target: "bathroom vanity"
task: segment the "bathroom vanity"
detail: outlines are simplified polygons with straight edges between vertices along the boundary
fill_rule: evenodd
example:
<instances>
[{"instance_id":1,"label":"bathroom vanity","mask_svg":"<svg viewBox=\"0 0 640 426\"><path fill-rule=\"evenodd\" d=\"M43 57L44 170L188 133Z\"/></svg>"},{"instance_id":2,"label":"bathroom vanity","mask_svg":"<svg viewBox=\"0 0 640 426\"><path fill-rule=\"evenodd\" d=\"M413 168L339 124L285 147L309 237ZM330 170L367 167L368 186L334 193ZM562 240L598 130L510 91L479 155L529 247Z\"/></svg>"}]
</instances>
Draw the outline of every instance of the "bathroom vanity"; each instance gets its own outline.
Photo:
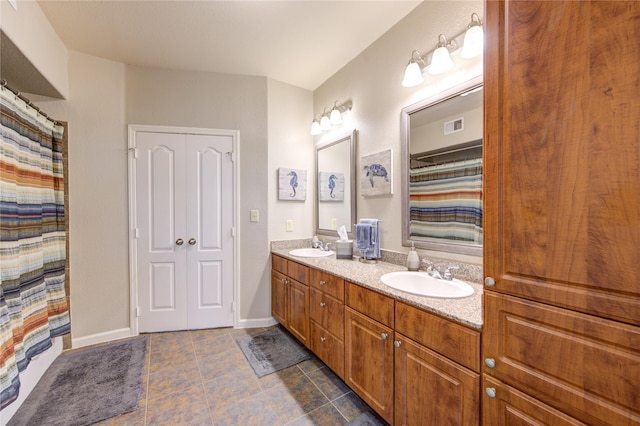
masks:
<instances>
[{"instance_id":1,"label":"bathroom vanity","mask_svg":"<svg viewBox=\"0 0 640 426\"><path fill-rule=\"evenodd\" d=\"M289 255L287 249L273 249L272 254L272 298L273 316L314 353L383 418L391 424L455 424L474 425L480 423L480 342L482 285L472 283L474 294L462 299L440 299L411 295L385 286L379 278L386 273L407 270L403 266L382 262L372 265L332 257L318 258L300 258Z\"/></svg>"}]
</instances>

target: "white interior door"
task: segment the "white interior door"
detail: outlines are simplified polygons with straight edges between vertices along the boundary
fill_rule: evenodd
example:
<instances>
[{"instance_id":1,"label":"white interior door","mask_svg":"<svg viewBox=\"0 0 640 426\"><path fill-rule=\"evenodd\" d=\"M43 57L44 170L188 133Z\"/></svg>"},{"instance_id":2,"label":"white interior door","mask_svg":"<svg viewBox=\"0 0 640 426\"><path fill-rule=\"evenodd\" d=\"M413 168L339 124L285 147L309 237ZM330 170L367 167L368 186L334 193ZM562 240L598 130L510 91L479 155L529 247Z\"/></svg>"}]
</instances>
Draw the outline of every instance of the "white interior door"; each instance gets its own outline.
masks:
<instances>
[{"instance_id":1,"label":"white interior door","mask_svg":"<svg viewBox=\"0 0 640 426\"><path fill-rule=\"evenodd\" d=\"M136 190L136 264L138 312L138 332L146 332L220 327L233 325L234 248L232 231L233 223L233 168L232 163L233 137L228 135L211 135L144 132L136 132L135 145L137 156L135 168Z\"/></svg>"}]
</instances>

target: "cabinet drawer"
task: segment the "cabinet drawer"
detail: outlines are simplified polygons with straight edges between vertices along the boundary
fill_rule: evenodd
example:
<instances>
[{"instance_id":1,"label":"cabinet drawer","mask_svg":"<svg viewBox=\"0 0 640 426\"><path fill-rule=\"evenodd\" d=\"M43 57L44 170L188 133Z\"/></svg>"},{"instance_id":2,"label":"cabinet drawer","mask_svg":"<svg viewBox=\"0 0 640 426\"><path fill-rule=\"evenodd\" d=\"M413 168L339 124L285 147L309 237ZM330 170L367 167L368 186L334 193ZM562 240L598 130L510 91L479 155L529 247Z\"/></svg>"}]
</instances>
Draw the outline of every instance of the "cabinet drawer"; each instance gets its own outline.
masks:
<instances>
[{"instance_id":1,"label":"cabinet drawer","mask_svg":"<svg viewBox=\"0 0 640 426\"><path fill-rule=\"evenodd\" d=\"M344 281L343 279L316 269L311 269L310 276L311 274L310 285L330 295L343 302L344 300Z\"/></svg>"},{"instance_id":2,"label":"cabinet drawer","mask_svg":"<svg viewBox=\"0 0 640 426\"><path fill-rule=\"evenodd\" d=\"M341 301L311 287L310 290L310 318L341 340L344 338L344 305Z\"/></svg>"},{"instance_id":3,"label":"cabinet drawer","mask_svg":"<svg viewBox=\"0 0 640 426\"><path fill-rule=\"evenodd\" d=\"M499 426L522 425L537 426L541 424L559 426L585 426L585 424L507 385L483 373L482 391L482 405L483 425ZM489 397L488 392L493 392L494 397Z\"/></svg>"},{"instance_id":4,"label":"cabinet drawer","mask_svg":"<svg viewBox=\"0 0 640 426\"><path fill-rule=\"evenodd\" d=\"M484 294L485 321L483 333L483 357L495 359L495 367L482 370L508 385L525 391L531 396L588 424L607 424L626 425L640 422L640 389L637 379L640 375L640 329L629 325L488 291Z\"/></svg>"},{"instance_id":5,"label":"cabinet drawer","mask_svg":"<svg viewBox=\"0 0 640 426\"><path fill-rule=\"evenodd\" d=\"M284 274L287 274L287 259L284 258L276 255L272 255L272 269L280 272Z\"/></svg>"},{"instance_id":6,"label":"cabinet drawer","mask_svg":"<svg viewBox=\"0 0 640 426\"><path fill-rule=\"evenodd\" d=\"M346 304L353 309L389 327L394 327L394 299L391 298L353 283L347 282L346 293Z\"/></svg>"},{"instance_id":7,"label":"cabinet drawer","mask_svg":"<svg viewBox=\"0 0 640 426\"><path fill-rule=\"evenodd\" d=\"M310 347L313 352L344 381L344 343L314 321L310 321Z\"/></svg>"},{"instance_id":8,"label":"cabinet drawer","mask_svg":"<svg viewBox=\"0 0 640 426\"><path fill-rule=\"evenodd\" d=\"M297 281L304 284L308 285L309 281L309 267L303 265L289 260L287 260L287 275Z\"/></svg>"},{"instance_id":9,"label":"cabinet drawer","mask_svg":"<svg viewBox=\"0 0 640 426\"><path fill-rule=\"evenodd\" d=\"M442 318L401 302L396 302L395 330L400 333L474 371L480 372L480 333L456 323Z\"/></svg>"}]
</instances>

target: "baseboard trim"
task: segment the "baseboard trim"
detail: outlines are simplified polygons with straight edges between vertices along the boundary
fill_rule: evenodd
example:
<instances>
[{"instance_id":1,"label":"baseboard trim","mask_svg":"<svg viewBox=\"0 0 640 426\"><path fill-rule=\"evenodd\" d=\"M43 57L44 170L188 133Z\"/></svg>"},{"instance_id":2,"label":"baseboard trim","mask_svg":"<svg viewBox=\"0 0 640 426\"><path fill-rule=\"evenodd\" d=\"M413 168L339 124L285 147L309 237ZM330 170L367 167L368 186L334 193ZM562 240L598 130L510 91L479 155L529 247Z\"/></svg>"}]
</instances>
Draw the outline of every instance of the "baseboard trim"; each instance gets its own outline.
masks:
<instances>
[{"instance_id":1,"label":"baseboard trim","mask_svg":"<svg viewBox=\"0 0 640 426\"><path fill-rule=\"evenodd\" d=\"M74 349L78 348L112 341L133 336L131 328L121 328L123 329L118 329L77 338L72 338L72 348Z\"/></svg>"},{"instance_id":2,"label":"baseboard trim","mask_svg":"<svg viewBox=\"0 0 640 426\"><path fill-rule=\"evenodd\" d=\"M237 324L235 328L254 328L269 327L278 323L272 316L268 318L254 319L240 319Z\"/></svg>"}]
</instances>

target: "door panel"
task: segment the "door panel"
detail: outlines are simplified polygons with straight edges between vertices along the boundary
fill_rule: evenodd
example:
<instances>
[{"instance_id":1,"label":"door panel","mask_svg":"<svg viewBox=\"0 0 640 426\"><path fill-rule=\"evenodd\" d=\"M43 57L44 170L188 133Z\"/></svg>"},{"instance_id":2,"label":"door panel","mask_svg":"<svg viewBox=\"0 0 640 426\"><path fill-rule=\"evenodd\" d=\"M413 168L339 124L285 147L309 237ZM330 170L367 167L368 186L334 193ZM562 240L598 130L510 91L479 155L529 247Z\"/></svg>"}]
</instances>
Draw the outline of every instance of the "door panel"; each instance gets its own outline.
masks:
<instances>
[{"instance_id":1,"label":"door panel","mask_svg":"<svg viewBox=\"0 0 640 426\"><path fill-rule=\"evenodd\" d=\"M137 138L138 159L136 171L137 219L139 234L137 250L138 262L138 281L139 331L144 332L186 329L187 323L184 313L186 309L186 243L185 228L186 216L184 208L185 200L184 191L175 191L185 185L184 176L185 159L184 152L184 137L166 134L138 133ZM179 246L177 239L181 239L185 242Z\"/></svg>"},{"instance_id":2,"label":"door panel","mask_svg":"<svg viewBox=\"0 0 640 426\"><path fill-rule=\"evenodd\" d=\"M189 240L187 281L189 288L198 289L188 293L188 324L191 329L229 326L233 325L233 237L231 232L233 216L232 199L232 163L230 154L233 148L231 136L197 135L188 135L186 142L187 167L186 171L187 215L187 234L196 241L192 246Z\"/></svg>"}]
</instances>

